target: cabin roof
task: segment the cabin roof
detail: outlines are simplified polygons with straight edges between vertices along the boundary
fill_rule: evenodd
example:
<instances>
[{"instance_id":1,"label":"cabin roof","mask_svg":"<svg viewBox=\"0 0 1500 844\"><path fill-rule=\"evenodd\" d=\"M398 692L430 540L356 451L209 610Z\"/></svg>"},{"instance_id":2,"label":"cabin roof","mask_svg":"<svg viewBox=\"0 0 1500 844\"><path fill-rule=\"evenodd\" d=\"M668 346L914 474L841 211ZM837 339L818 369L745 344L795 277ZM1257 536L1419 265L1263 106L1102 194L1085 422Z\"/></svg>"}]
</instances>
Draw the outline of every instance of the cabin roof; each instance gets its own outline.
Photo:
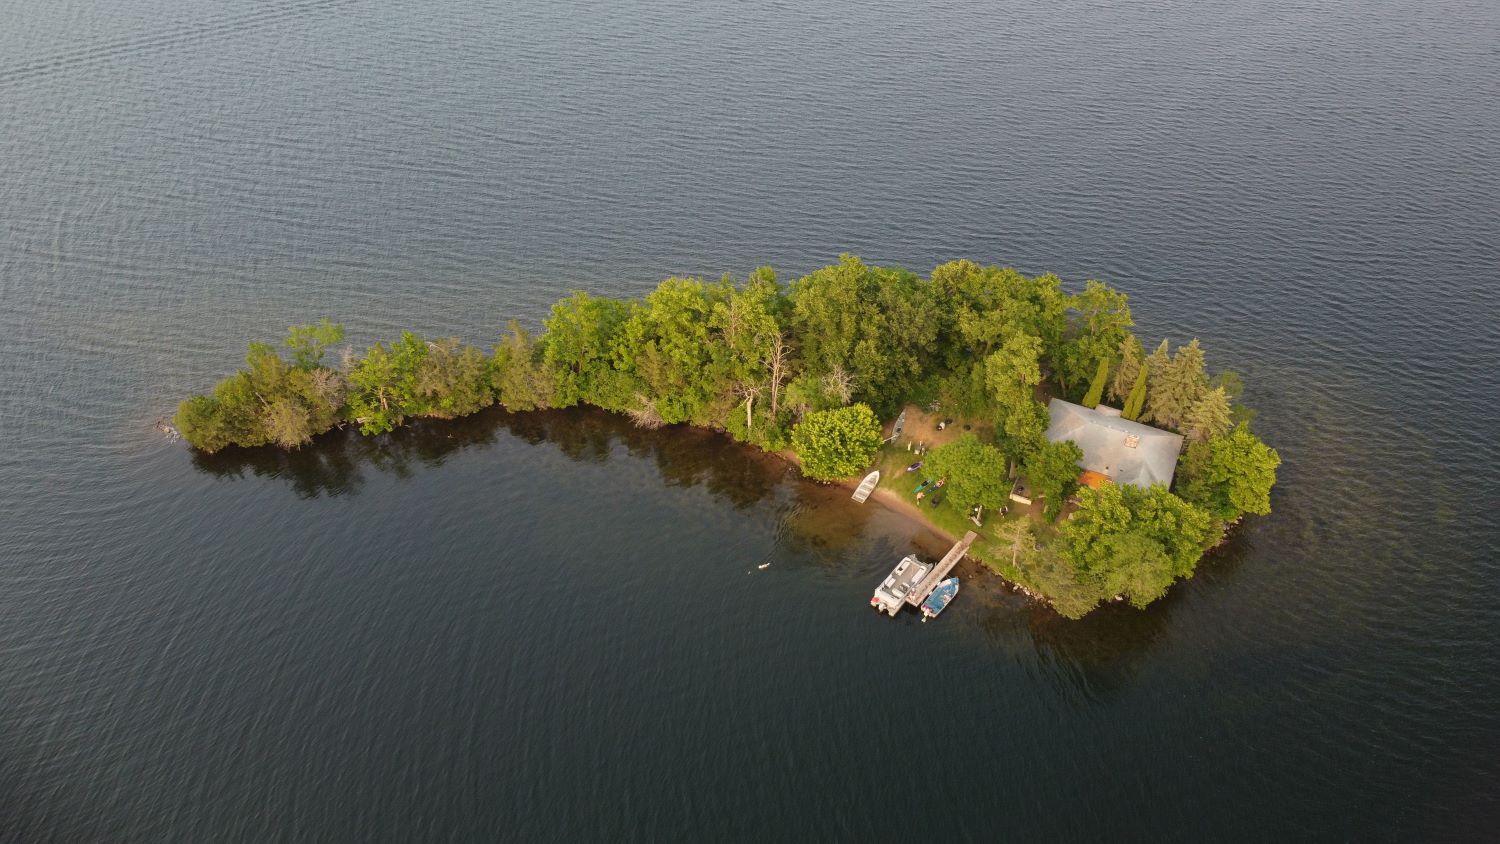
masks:
<instances>
[{"instance_id":1,"label":"cabin roof","mask_svg":"<svg viewBox=\"0 0 1500 844\"><path fill-rule=\"evenodd\" d=\"M1058 399L1052 399L1049 405L1050 425L1045 434L1049 441L1071 440L1084 452L1078 466L1087 471L1105 475L1115 482L1145 488L1158 483L1170 487L1183 439L1181 435L1124 419L1106 410L1102 412Z\"/></svg>"}]
</instances>

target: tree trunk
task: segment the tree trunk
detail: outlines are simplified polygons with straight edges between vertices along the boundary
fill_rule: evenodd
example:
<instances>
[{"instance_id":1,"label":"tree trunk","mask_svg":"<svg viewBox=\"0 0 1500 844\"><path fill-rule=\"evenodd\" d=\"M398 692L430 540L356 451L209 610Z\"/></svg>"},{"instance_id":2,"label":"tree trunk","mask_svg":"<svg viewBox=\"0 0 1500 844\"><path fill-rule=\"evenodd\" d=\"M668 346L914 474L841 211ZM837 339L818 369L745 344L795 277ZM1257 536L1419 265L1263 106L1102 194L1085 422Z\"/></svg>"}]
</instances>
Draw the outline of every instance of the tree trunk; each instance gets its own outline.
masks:
<instances>
[{"instance_id":1,"label":"tree trunk","mask_svg":"<svg viewBox=\"0 0 1500 844\"><path fill-rule=\"evenodd\" d=\"M770 384L770 409L773 422L779 415L779 395L784 375L786 348L783 336L779 332L774 336L770 362L771 375Z\"/></svg>"}]
</instances>

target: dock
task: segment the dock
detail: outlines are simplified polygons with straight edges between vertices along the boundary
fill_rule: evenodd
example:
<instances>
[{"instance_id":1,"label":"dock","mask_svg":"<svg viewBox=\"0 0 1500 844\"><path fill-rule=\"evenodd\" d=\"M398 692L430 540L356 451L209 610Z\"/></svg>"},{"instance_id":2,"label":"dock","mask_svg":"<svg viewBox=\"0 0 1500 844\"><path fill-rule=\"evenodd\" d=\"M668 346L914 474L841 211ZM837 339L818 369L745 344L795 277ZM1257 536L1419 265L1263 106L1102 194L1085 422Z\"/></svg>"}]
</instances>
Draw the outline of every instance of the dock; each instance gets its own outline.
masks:
<instances>
[{"instance_id":1,"label":"dock","mask_svg":"<svg viewBox=\"0 0 1500 844\"><path fill-rule=\"evenodd\" d=\"M936 565L921 562L915 555L909 555L901 560L885 581L877 587L871 600L872 606L895 617L904 603L919 608L940 582L944 580L978 538L977 532L969 531L947 553Z\"/></svg>"},{"instance_id":2,"label":"dock","mask_svg":"<svg viewBox=\"0 0 1500 844\"><path fill-rule=\"evenodd\" d=\"M949 573L965 555L979 536L975 531L968 531L947 553L932 570L927 573L923 579L917 582L905 597L906 604L919 608L940 582L948 577Z\"/></svg>"}]
</instances>

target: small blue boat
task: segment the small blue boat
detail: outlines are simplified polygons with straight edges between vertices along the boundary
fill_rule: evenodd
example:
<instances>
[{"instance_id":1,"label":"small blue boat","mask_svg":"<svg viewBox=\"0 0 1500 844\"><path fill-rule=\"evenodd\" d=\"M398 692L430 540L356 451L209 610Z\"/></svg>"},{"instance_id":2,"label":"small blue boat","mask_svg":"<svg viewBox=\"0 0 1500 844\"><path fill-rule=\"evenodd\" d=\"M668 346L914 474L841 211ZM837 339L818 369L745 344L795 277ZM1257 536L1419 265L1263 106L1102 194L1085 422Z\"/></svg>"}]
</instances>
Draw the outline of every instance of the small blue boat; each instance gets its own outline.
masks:
<instances>
[{"instance_id":1,"label":"small blue boat","mask_svg":"<svg viewBox=\"0 0 1500 844\"><path fill-rule=\"evenodd\" d=\"M921 607L924 623L927 619L937 617L948 605L959 591L960 582L957 577L951 577L939 583L924 602Z\"/></svg>"}]
</instances>

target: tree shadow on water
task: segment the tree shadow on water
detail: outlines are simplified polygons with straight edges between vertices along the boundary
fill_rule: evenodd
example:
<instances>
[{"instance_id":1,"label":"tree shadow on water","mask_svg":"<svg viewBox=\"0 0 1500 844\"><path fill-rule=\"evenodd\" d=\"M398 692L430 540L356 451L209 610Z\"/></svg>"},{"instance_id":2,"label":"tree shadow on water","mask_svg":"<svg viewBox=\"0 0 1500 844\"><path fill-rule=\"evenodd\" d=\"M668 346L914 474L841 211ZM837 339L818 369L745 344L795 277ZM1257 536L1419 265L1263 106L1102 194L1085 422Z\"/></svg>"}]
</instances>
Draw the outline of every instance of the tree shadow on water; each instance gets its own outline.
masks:
<instances>
[{"instance_id":1,"label":"tree shadow on water","mask_svg":"<svg viewBox=\"0 0 1500 844\"><path fill-rule=\"evenodd\" d=\"M1184 626L1202 624L1203 613L1183 612L1195 593L1221 591L1236 577L1255 550L1254 522L1232 528L1222 544L1206 553L1199 562L1194 577L1176 582L1163 597L1141 610L1124 602L1105 604L1078 620L1067 619L1047 606L1005 588L988 590L979 623L991 640L1015 648L1019 642L1035 653L1038 672L1055 682L1067 695L1081 705L1118 700L1138 682L1140 675L1155 654L1168 645L1169 632L1181 633ZM996 582L978 566L968 571L979 582Z\"/></svg>"},{"instance_id":2,"label":"tree shadow on water","mask_svg":"<svg viewBox=\"0 0 1500 844\"><path fill-rule=\"evenodd\" d=\"M649 430L639 428L621 416L590 408L510 413L498 407L454 420L418 420L384 435L362 436L353 426L329 432L294 452L272 447L226 449L216 454L191 453L194 468L221 479L232 480L250 477L284 479L300 498L359 494L370 471L406 478L419 466L439 467L458 451L495 446L502 433L533 446L550 445L574 462L605 464L621 445L629 455L652 461L668 486L702 487L740 509L764 500L788 474L783 460L735 442L722 433L680 426Z\"/></svg>"},{"instance_id":3,"label":"tree shadow on water","mask_svg":"<svg viewBox=\"0 0 1500 844\"><path fill-rule=\"evenodd\" d=\"M240 448L232 447L214 454L191 452L194 468L221 479L241 479L248 476L285 479L300 498L359 494L363 486L367 469L409 478L415 465L438 466L459 449L495 443L496 425L469 417L452 421L424 420L384 435L364 437L352 426L327 432L300 449L288 450L272 447Z\"/></svg>"},{"instance_id":4,"label":"tree shadow on water","mask_svg":"<svg viewBox=\"0 0 1500 844\"><path fill-rule=\"evenodd\" d=\"M1047 606L1007 590L991 595L978 623L990 639L1004 649L1034 652L1037 673L1057 686L1064 697L1083 705L1118 700L1134 685L1150 655L1162 644L1170 627L1175 605L1182 603L1181 583L1178 587L1142 611L1123 603L1102 605L1081 619L1067 619Z\"/></svg>"}]
</instances>

